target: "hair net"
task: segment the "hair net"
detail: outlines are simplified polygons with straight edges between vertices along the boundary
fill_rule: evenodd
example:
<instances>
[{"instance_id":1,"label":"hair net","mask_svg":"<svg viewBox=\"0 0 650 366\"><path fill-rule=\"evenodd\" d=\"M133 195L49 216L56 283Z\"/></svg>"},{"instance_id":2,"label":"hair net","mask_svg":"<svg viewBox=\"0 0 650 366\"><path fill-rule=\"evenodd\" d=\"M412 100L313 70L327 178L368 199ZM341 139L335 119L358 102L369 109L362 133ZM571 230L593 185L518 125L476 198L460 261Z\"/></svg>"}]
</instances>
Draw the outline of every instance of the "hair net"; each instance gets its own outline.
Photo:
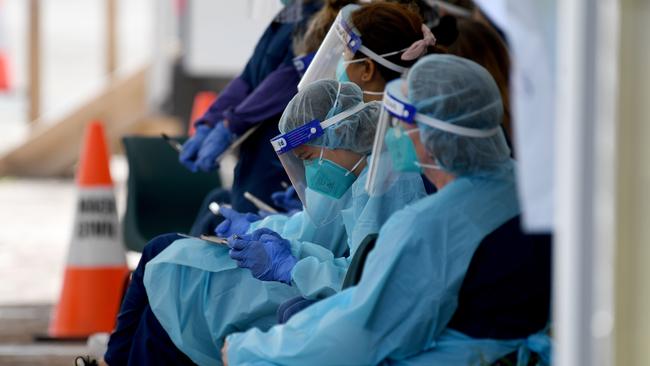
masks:
<instances>
[{"instance_id":1,"label":"hair net","mask_svg":"<svg viewBox=\"0 0 650 366\"><path fill-rule=\"evenodd\" d=\"M488 71L472 61L452 55L430 55L419 60L409 72L407 81L408 91L408 98L415 106L420 114L427 115L451 124L482 130L487 130L500 125L503 120L503 106L498 87ZM421 140L425 147L445 170L458 175L494 170L510 159L510 151L502 131L491 137L486 138L466 137L439 130L419 122Z\"/></svg>"},{"instance_id":2,"label":"hair net","mask_svg":"<svg viewBox=\"0 0 650 366\"><path fill-rule=\"evenodd\" d=\"M340 93L338 90L340 82L332 80L319 80L308 85L299 92L288 104L279 122L279 129L281 133L286 133L315 119L323 121L344 111L352 108L363 102L363 92L356 84L348 82L340 83ZM321 146L331 149L346 149L363 155L371 153L381 102L370 102L360 111L324 130L324 135L309 142L309 145Z\"/></svg>"}]
</instances>

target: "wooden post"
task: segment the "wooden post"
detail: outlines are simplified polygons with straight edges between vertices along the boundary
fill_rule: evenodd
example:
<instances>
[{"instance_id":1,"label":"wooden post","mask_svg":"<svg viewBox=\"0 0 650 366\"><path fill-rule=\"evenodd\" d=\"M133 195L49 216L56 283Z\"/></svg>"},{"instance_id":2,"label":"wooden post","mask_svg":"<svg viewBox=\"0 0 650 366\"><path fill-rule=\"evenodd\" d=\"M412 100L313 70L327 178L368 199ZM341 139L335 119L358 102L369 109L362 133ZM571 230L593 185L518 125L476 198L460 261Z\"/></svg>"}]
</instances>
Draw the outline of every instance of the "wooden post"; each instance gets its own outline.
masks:
<instances>
[{"instance_id":1,"label":"wooden post","mask_svg":"<svg viewBox=\"0 0 650 366\"><path fill-rule=\"evenodd\" d=\"M28 119L29 123L33 124L37 121L41 114L40 105L41 100L40 95L41 88L40 87L41 82L40 73L40 0L30 0L29 5L29 72L28 76L29 88L29 104Z\"/></svg>"},{"instance_id":2,"label":"wooden post","mask_svg":"<svg viewBox=\"0 0 650 366\"><path fill-rule=\"evenodd\" d=\"M620 0L620 9L621 45L619 49L608 49L618 51L620 62L619 70L621 83L617 97L619 102L617 132L618 137L617 178L618 209L615 216L617 224L616 271L616 309L615 332L616 336L615 365L637 366L650 365L650 320L647 315L650 304L650 267L647 262L650 257L650 227L648 223L650 212L650 199L647 192L650 174L650 148L648 144L650 113L650 72L647 67L650 62L650 44L646 41L650 30L650 3L646 0Z\"/></svg>"},{"instance_id":3,"label":"wooden post","mask_svg":"<svg viewBox=\"0 0 650 366\"><path fill-rule=\"evenodd\" d=\"M106 0L106 71L110 78L112 79L117 68L116 22L116 0Z\"/></svg>"}]
</instances>

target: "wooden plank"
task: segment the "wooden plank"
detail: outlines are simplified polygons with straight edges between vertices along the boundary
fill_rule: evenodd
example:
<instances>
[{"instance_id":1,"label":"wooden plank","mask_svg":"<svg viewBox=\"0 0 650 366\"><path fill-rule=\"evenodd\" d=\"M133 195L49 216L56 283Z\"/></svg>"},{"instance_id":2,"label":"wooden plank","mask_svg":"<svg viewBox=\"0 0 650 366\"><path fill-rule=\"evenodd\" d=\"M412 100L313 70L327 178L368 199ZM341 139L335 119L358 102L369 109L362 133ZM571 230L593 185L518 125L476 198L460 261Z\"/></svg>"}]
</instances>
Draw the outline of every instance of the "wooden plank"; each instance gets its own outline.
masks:
<instances>
[{"instance_id":1,"label":"wooden plank","mask_svg":"<svg viewBox=\"0 0 650 366\"><path fill-rule=\"evenodd\" d=\"M30 0L29 5L29 58L28 75L29 101L28 120L35 125L41 113L40 108L41 77L40 66L41 61L40 50L40 0Z\"/></svg>"},{"instance_id":2,"label":"wooden plank","mask_svg":"<svg viewBox=\"0 0 650 366\"><path fill-rule=\"evenodd\" d=\"M74 365L74 361L77 356L84 356L88 354L88 350L85 344L81 343L69 344L53 343L47 344L4 344L0 345L0 366L32 366L37 365L60 366L67 366Z\"/></svg>"},{"instance_id":3,"label":"wooden plank","mask_svg":"<svg viewBox=\"0 0 650 366\"><path fill-rule=\"evenodd\" d=\"M146 84L147 67L124 79L111 83L109 87L98 95L92 98L80 108L55 123L38 123L32 134L25 143L0 158L0 176L13 175L22 176L45 177L69 175L75 162L77 161L84 129L90 121L99 120L103 122L109 141L115 141L136 122L147 116Z\"/></svg>"},{"instance_id":4,"label":"wooden plank","mask_svg":"<svg viewBox=\"0 0 650 366\"><path fill-rule=\"evenodd\" d=\"M0 309L0 339L0 344L17 343L28 343L32 342L37 334L42 335L46 334L48 326L50 313L52 309L52 305L40 305L23 304L19 305L3 305Z\"/></svg>"},{"instance_id":5,"label":"wooden plank","mask_svg":"<svg viewBox=\"0 0 650 366\"><path fill-rule=\"evenodd\" d=\"M116 0L105 0L106 4L106 71L111 79L115 77L115 72L117 69L117 42L116 33L117 29Z\"/></svg>"}]
</instances>

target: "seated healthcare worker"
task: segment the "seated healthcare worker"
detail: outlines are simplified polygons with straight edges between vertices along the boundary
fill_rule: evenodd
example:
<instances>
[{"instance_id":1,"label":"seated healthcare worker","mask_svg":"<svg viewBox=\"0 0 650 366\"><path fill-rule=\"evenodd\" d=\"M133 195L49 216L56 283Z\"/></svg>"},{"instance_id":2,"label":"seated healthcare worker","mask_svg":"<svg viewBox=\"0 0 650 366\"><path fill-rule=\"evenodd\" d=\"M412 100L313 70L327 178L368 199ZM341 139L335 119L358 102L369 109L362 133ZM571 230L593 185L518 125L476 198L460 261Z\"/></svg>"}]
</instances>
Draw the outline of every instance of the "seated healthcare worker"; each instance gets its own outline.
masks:
<instances>
[{"instance_id":1,"label":"seated healthcare worker","mask_svg":"<svg viewBox=\"0 0 650 366\"><path fill-rule=\"evenodd\" d=\"M192 121L196 127L196 134L186 141L179 156L180 162L192 171L212 171L218 168L217 158L240 136L253 128L257 128L240 146L231 192L216 190L209 194L208 203L215 200L228 202L239 211L257 212L257 208L242 195L247 191L267 202L271 202L271 194L282 189L282 182L287 180L281 165L273 151L266 142L277 134L277 121L288 102L295 94L300 75L293 62L292 39L295 33L300 34L304 32L309 20L323 5L322 0L294 0L281 10L264 32L256 46L242 73L230 82L202 117L196 121ZM216 223L204 204L197 218L191 234L211 233Z\"/></svg>"},{"instance_id":2,"label":"seated healthcare worker","mask_svg":"<svg viewBox=\"0 0 650 366\"><path fill-rule=\"evenodd\" d=\"M394 214L382 227L375 247L368 257L359 283L313 305L292 317L286 324L274 326L267 331L256 329L228 335L222 353L225 364L324 365L488 365L506 354L540 344L529 340L541 335L508 340L476 339L447 327L458 305L458 294L466 272L475 251L484 238L520 213L515 184L515 168L501 128L503 109L497 86L488 72L474 62L451 55L430 55L419 60L409 73L406 82L399 80L388 83L384 107L389 113L384 113L378 127L381 143L375 147L369 174L378 178L369 182L370 195L381 194L395 171L422 171L439 190ZM513 301L501 311L517 310L518 303ZM512 288L513 295L528 289ZM526 352L521 352L524 365Z\"/></svg>"},{"instance_id":3,"label":"seated healthcare worker","mask_svg":"<svg viewBox=\"0 0 650 366\"><path fill-rule=\"evenodd\" d=\"M382 50L393 49L411 49L410 56L403 60L400 54L386 56L386 60L366 47L371 58L361 59L363 66L357 61L357 67L348 67L347 72L362 85L377 84L376 80L386 80L390 77L395 77L400 74L381 65L408 66L414 64L414 56L423 53L417 49L427 50L432 40L422 31L418 16L405 8L397 5L372 4L363 7L355 13L359 27L355 29L355 35L349 38L359 39L358 29L363 29L373 36L366 36L368 46L377 45ZM150 309L142 282L144 268L148 261L179 237L173 234L156 238L150 242L134 275L118 319L118 325L109 343L107 359L121 359L143 347L131 347L134 332L139 331L139 339L144 339L143 344L151 344L154 337L159 344L166 335L159 335L160 326ZM283 224L270 227L279 232L286 238L299 237L303 240L321 244L337 243L338 249L329 246L336 258L342 256L346 248L345 228L340 220L329 224L327 228L316 230L299 216L295 218L299 224L294 224L287 227L288 231L282 231ZM309 37L309 34L319 34L320 27L314 24L327 17L329 6L332 1L328 1L325 8L313 19L304 41L313 41L315 37ZM365 20L370 14L386 21L380 26L373 26L373 23ZM335 69L342 54L337 53L331 75L335 77ZM280 220L276 216L274 223L278 224ZM370 94L364 92L365 100ZM351 14L347 14L345 19L349 19ZM336 4L345 3L336 0ZM164 359L170 359L169 355L164 357ZM167 345L167 349L175 349ZM292 234L291 230L298 231ZM400 37L394 36L401 33ZM159 352L155 354L165 355Z\"/></svg>"},{"instance_id":4,"label":"seated healthcare worker","mask_svg":"<svg viewBox=\"0 0 650 366\"><path fill-rule=\"evenodd\" d=\"M399 77L423 55L435 50L435 37L423 23L421 16L407 6L401 4L385 2L374 2L369 4L360 5L350 4L341 9L334 23L325 37L318 51L298 86L299 90L304 86L321 79L337 79L341 81L352 81L363 90L365 101L381 100L386 83Z\"/></svg>"},{"instance_id":5,"label":"seated healthcare worker","mask_svg":"<svg viewBox=\"0 0 650 366\"><path fill-rule=\"evenodd\" d=\"M220 189L212 192L205 198L208 204L217 196L241 210L250 211L256 210L252 204L243 198L243 191L249 191L262 198L281 188L281 182L288 180L272 148L268 144L268 139L277 134L277 121L289 100L295 95L301 69L294 66L292 61L291 38L301 33L308 20L321 6L321 0L295 0L281 10L262 35L245 67L244 71L227 86L203 117L196 123L199 127L196 135L184 144L184 151L179 157L182 163L191 170L212 170L216 168L215 158L227 148L236 135L257 124L262 126L241 146L239 162L235 172L235 186L232 193ZM117 326L110 339L105 359L112 364L126 364L128 359L137 360L136 351L142 347L132 347L135 332L148 334L162 329L152 315L148 313L148 304L142 281L145 263L180 237L169 233L152 240L144 251L141 262L133 275L119 314ZM200 211L191 231L192 235L211 233L217 223L216 217L209 212L206 203ZM163 347L171 354L146 352L160 356L160 362L180 363L181 352L178 361L174 362L175 347L170 342ZM327 4L318 14L330 12L331 0ZM229 119L231 132L224 126L224 119ZM138 360L134 364L143 364L144 360ZM138 339L148 338L140 335ZM154 359L150 363L158 364Z\"/></svg>"},{"instance_id":6,"label":"seated healthcare worker","mask_svg":"<svg viewBox=\"0 0 650 366\"><path fill-rule=\"evenodd\" d=\"M435 38L426 26L422 24L422 18L408 6L392 3L378 2L361 6L355 5L348 5L341 10L300 84L299 88L312 80L328 79L351 80L363 89L365 101L380 99L387 81L398 77L420 57L430 52L441 52L435 45ZM261 219L255 215L226 209L222 211L226 219L219 226L216 231L219 236L228 237L234 234L244 234L241 228L248 229L249 223ZM280 321L311 304L312 300L292 299L282 305L278 312ZM275 193L276 204L287 207L283 202L291 202L288 198L294 193L294 187L290 187L286 192ZM283 218L275 215L275 225L269 227L285 236L281 231ZM436 189L424 178L425 190L430 193Z\"/></svg>"},{"instance_id":7,"label":"seated healthcare worker","mask_svg":"<svg viewBox=\"0 0 650 366\"><path fill-rule=\"evenodd\" d=\"M299 89L316 80L327 79L337 79L341 81L352 81L362 89L364 101L381 100L386 83L391 80L397 78L420 57L430 52L442 52L435 45L435 38L428 28L422 24L422 18L415 12L401 4L378 2L360 6L353 4L343 7L324 39L320 48L300 82ZM243 232L230 229L232 221L234 228L243 225L246 229L249 223L261 219L256 215L225 209L223 213L226 219L217 229L217 235L225 237ZM291 195L292 189L286 195L280 194L276 195L276 205L285 206L283 202L291 201L285 198ZM273 230L279 231L276 225Z\"/></svg>"},{"instance_id":8,"label":"seated healthcare worker","mask_svg":"<svg viewBox=\"0 0 650 366\"><path fill-rule=\"evenodd\" d=\"M297 92L296 86L313 58L325 35L330 28L341 8L351 3L356 3L356 0L325 0L322 8L310 18L306 30L303 30L303 20L295 26L292 36L292 46L294 55L293 64L284 62L268 75L266 79L242 102L234 108L232 113L254 122L272 110L276 113L282 111L292 96ZM235 178L242 174L242 179L235 179L232 196L241 198L235 201L231 200L231 193L222 189L215 189L206 196L190 234L196 236L203 233L211 234L216 226L222 221L222 217L213 215L208 208L211 202L232 203L233 208L242 212L247 212L249 219L262 219L255 212L250 202L244 201L241 196L246 189L240 189L241 184L250 184L259 185L260 180L265 182L266 194L276 187L278 182L269 185L268 175L261 179L253 174L243 175L247 170L244 166L249 163L241 163L242 168L235 171ZM285 191L278 191L271 194L271 199L254 191L250 192L268 203L272 202L275 207L291 213L302 208L291 187ZM284 172L275 156L268 157L267 153L273 150L267 142L270 138L275 136L277 132L262 139L255 139L241 148L251 147L264 152L264 156L274 162L272 168L279 169L283 177ZM226 139L224 144L201 147L205 154L200 160L207 162L211 167L213 156L222 152L230 143L230 139ZM278 16L285 22L291 20L302 13L305 20L309 13L305 11L305 7L300 8L301 1L294 1L287 9L300 9L283 11L281 15L288 11L289 16ZM206 113L206 118L218 116L220 110L232 108L226 97L226 102L215 101L212 112ZM290 41L286 39L272 42L286 46ZM236 80L231 83L236 91L239 84ZM251 61L261 52L259 46ZM287 181L286 177L280 181L281 186ZM277 32L277 37L283 37L283 32ZM277 131L277 124L273 123L271 127ZM259 152L244 153L244 155L259 154ZM279 114L275 114L274 121L279 120ZM249 64L245 70L251 69L254 65ZM246 161L256 161L254 156ZM267 63L258 63L260 68ZM253 177L250 181L244 177ZM220 99L225 98L222 93ZM226 91L231 91L230 86ZM261 161L257 165L265 163Z\"/></svg>"},{"instance_id":9,"label":"seated healthcare worker","mask_svg":"<svg viewBox=\"0 0 650 366\"><path fill-rule=\"evenodd\" d=\"M274 144L286 158L286 167L305 205L305 211L294 215L282 227L283 236L291 241L282 240L297 261L291 277L284 277L284 283L261 281L253 277L248 269L242 269L230 258L228 246L213 245L198 239L185 239L176 241L146 265L144 281L151 309L176 346L198 364L220 364L220 346L226 334L255 327L266 330L276 322L276 310L281 303L297 296L327 296L339 291L348 260L340 257L348 246L351 252L368 233L376 233L391 213L420 198L425 194L419 174L403 174L387 194L369 199L364 189L367 156L371 152L380 102L363 103L361 88L352 83L341 83L331 80L321 80L305 87L290 102L281 119L279 127L286 145L276 139ZM278 235L267 227L242 237L247 240ZM255 224L251 230L273 224L273 215ZM258 252L260 256L255 258L255 269L266 265L264 253ZM317 243L304 239L301 234L308 238L314 237L331 240ZM336 237L337 226L342 226L347 234ZM263 269L255 274L266 280ZM242 263L252 263L252 258Z\"/></svg>"}]
</instances>

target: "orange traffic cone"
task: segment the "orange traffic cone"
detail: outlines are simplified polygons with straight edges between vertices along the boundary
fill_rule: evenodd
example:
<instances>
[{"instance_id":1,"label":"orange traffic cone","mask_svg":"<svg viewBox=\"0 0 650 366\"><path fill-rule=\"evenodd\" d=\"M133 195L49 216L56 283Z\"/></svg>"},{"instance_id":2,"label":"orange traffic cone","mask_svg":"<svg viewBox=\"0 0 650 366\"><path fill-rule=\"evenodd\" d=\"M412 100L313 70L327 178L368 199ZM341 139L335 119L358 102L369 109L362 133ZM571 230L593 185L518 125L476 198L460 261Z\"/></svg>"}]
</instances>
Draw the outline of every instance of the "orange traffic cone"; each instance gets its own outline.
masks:
<instances>
[{"instance_id":1,"label":"orange traffic cone","mask_svg":"<svg viewBox=\"0 0 650 366\"><path fill-rule=\"evenodd\" d=\"M5 24L6 26L5 17L6 12L5 10L4 3L0 0L0 92L6 92L10 91L11 87L11 73L9 58L8 53L8 49L6 41L6 33L7 35Z\"/></svg>"},{"instance_id":2,"label":"orange traffic cone","mask_svg":"<svg viewBox=\"0 0 650 366\"><path fill-rule=\"evenodd\" d=\"M62 292L49 327L49 336L56 338L81 338L97 332L110 332L114 327L122 296L126 277L129 272L126 262L125 251L121 242L112 181L109 169L109 158L102 124L93 121L86 129L84 143L77 175L77 185L79 189L79 196L72 238L67 259Z\"/></svg>"},{"instance_id":3,"label":"orange traffic cone","mask_svg":"<svg viewBox=\"0 0 650 366\"><path fill-rule=\"evenodd\" d=\"M6 53L0 50L0 92L5 92L11 90L11 85L9 65L8 58Z\"/></svg>"},{"instance_id":4,"label":"orange traffic cone","mask_svg":"<svg viewBox=\"0 0 650 366\"><path fill-rule=\"evenodd\" d=\"M217 94L211 91L204 91L196 94L194 99L192 111L188 133L189 136L194 136L195 130L194 123L205 114L214 101L217 99Z\"/></svg>"}]
</instances>

